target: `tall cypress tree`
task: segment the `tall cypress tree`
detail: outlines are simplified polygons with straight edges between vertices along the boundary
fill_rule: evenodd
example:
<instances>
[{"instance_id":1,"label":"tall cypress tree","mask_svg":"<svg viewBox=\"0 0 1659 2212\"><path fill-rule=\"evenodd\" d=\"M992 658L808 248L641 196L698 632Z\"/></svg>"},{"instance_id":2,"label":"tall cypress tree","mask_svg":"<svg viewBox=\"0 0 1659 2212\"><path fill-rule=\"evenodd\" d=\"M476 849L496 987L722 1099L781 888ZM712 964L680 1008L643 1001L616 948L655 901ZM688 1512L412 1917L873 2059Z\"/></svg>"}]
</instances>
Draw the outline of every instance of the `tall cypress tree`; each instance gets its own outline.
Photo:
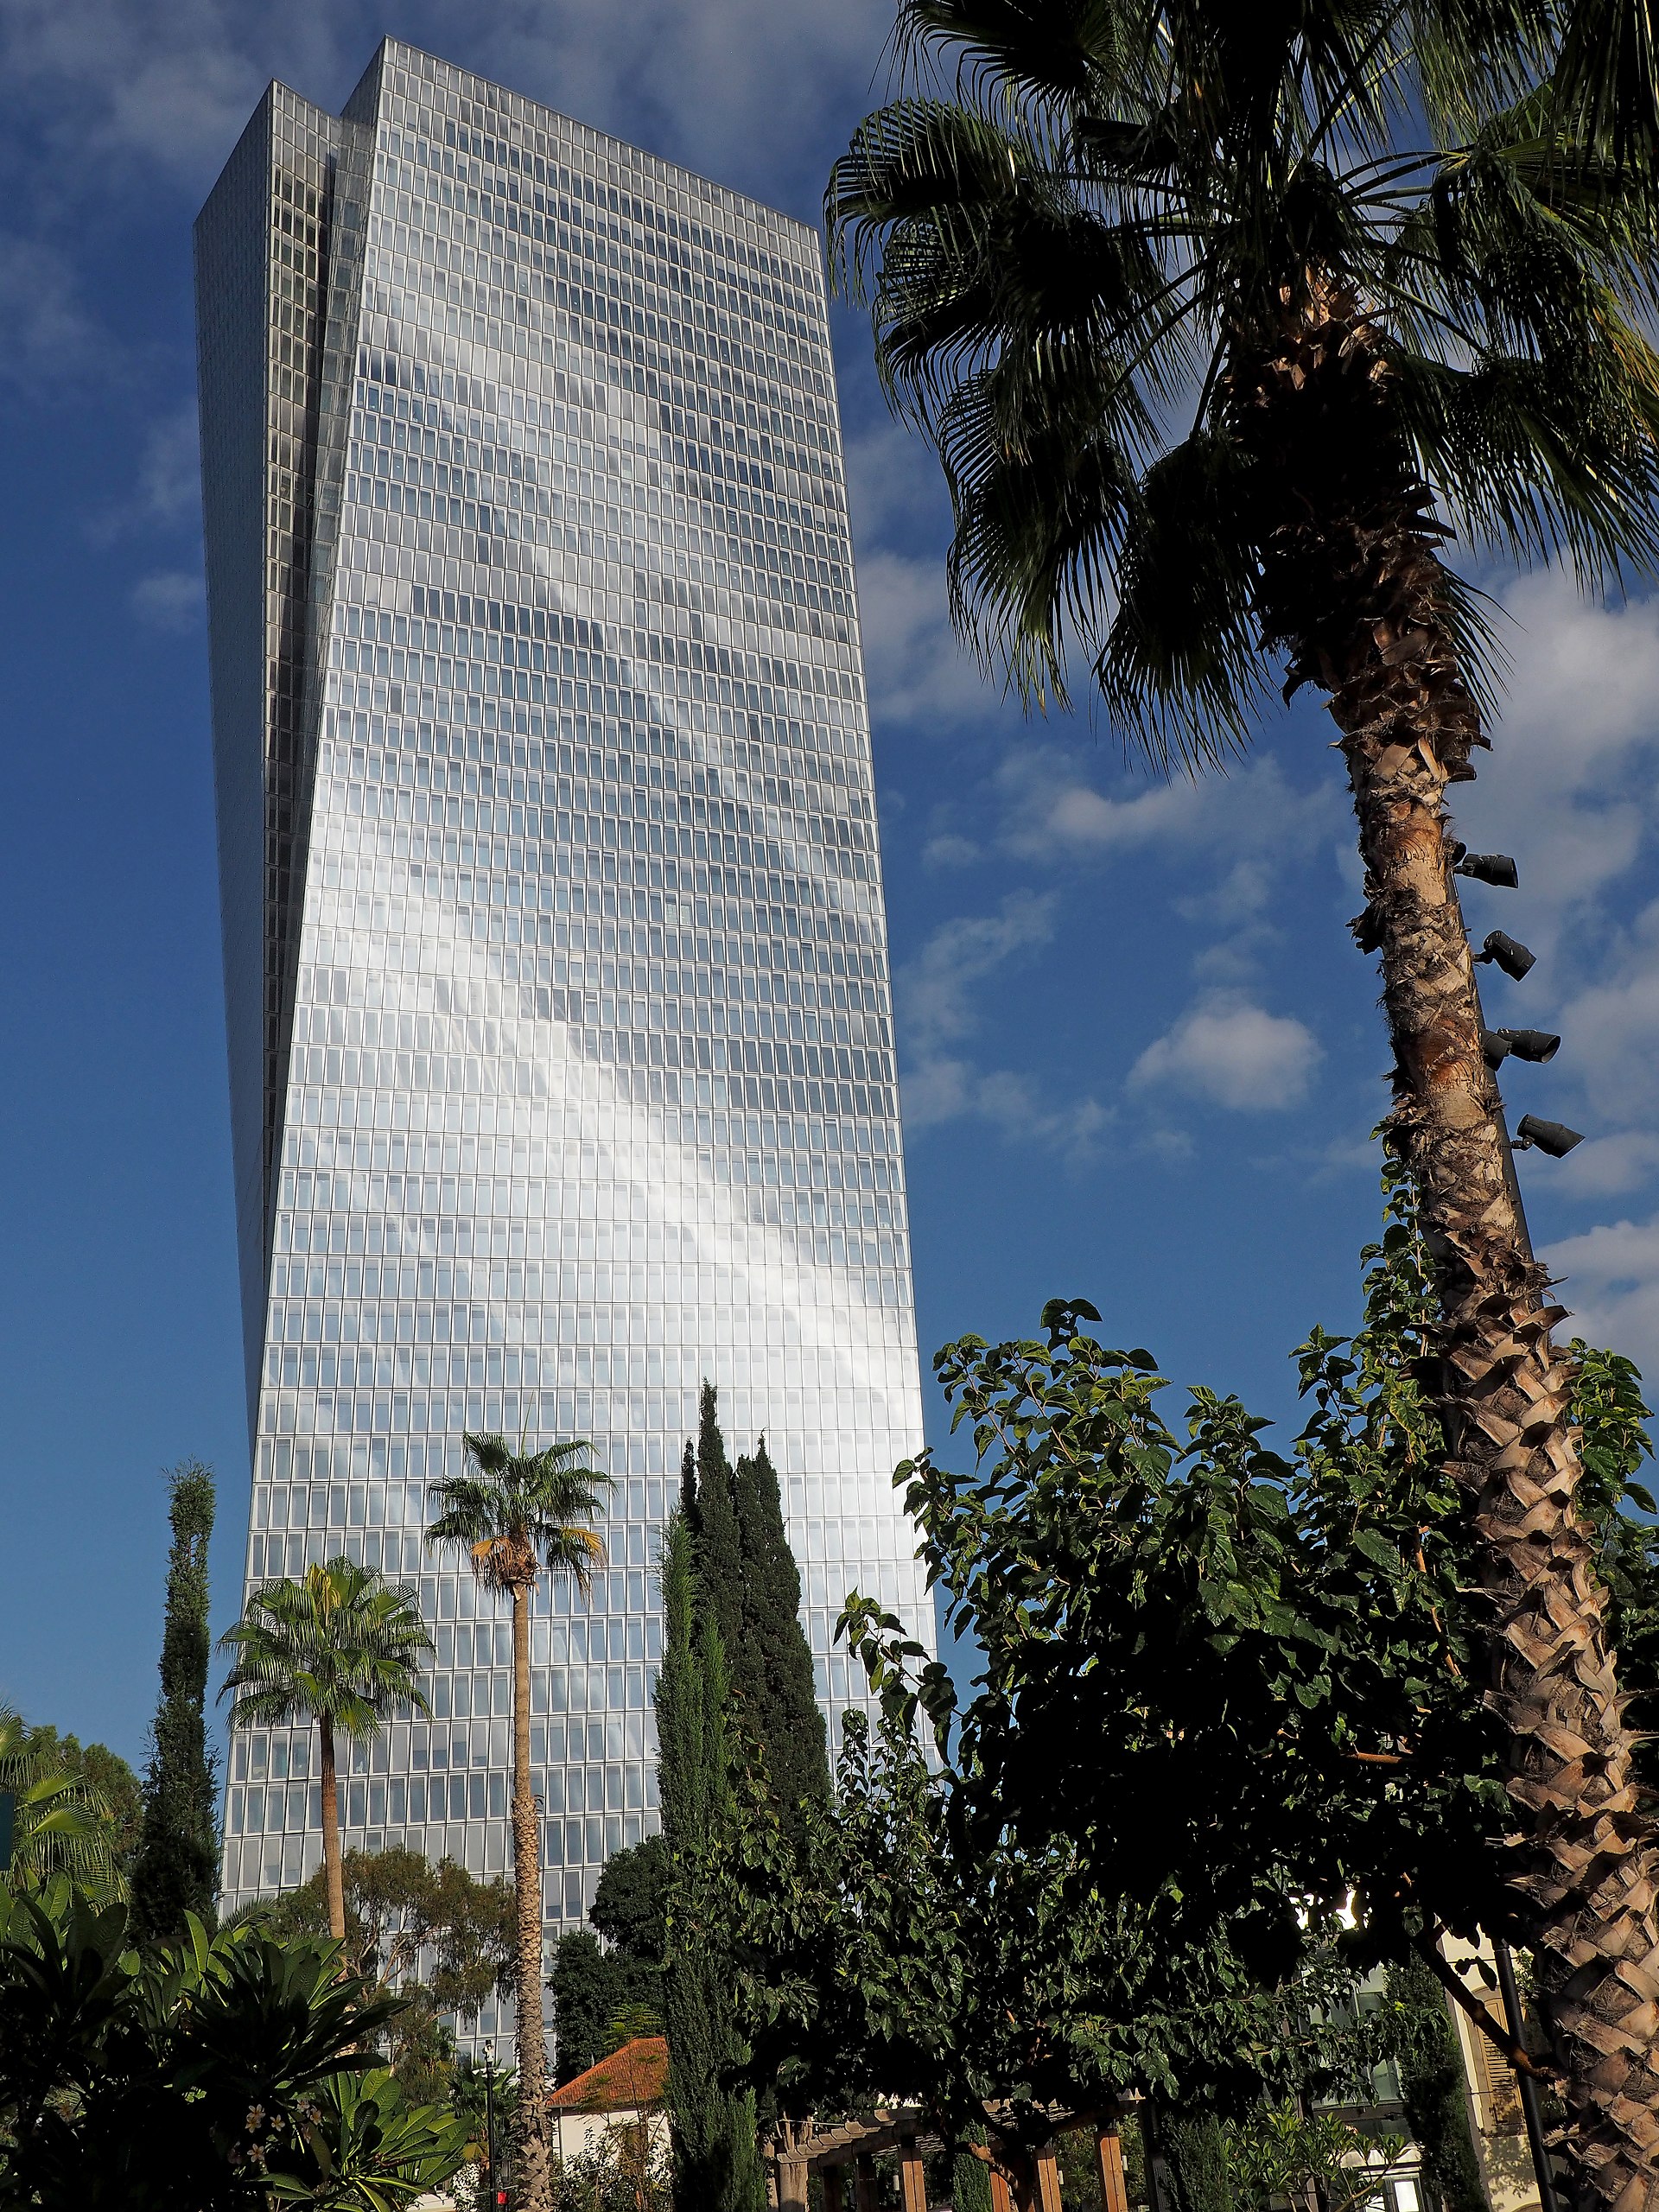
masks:
<instances>
[{"instance_id":1,"label":"tall cypress tree","mask_svg":"<svg viewBox=\"0 0 1659 2212\"><path fill-rule=\"evenodd\" d=\"M168 1471L172 1545L167 1583L159 1698L144 1787L143 1824L131 1878L131 1908L134 1929L146 1946L168 1942L183 1934L187 1911L211 1923L213 1916L218 1856L216 1762L207 1748L205 1704L210 1650L208 1551L215 1510L215 1483L211 1467L191 1459Z\"/></svg>"},{"instance_id":2,"label":"tall cypress tree","mask_svg":"<svg viewBox=\"0 0 1659 2212\"><path fill-rule=\"evenodd\" d=\"M800 1622L800 1574L785 1532L779 1483L762 1437L753 1455L740 1459L732 1475L732 1499L740 1548L739 1618L731 1663L734 1692L744 1724L758 1745L767 1783L785 1823L797 1833L804 1802L829 1802L830 1785L825 1726L817 1698L810 1647Z\"/></svg>"},{"instance_id":3,"label":"tall cypress tree","mask_svg":"<svg viewBox=\"0 0 1659 2212\"><path fill-rule=\"evenodd\" d=\"M734 1478L718 1419L715 1387L705 1381L702 1388L696 1466L696 1491L692 1521L696 1539L696 1563L701 1588L719 1628L728 1669L734 1668L741 1640L744 1564L741 1536L734 1503ZM743 1687L733 1676L733 1687L741 1696Z\"/></svg>"},{"instance_id":4,"label":"tall cypress tree","mask_svg":"<svg viewBox=\"0 0 1659 2212\"><path fill-rule=\"evenodd\" d=\"M698 1561L699 1536L683 1515L674 1516L665 1532L662 1567L665 1644L656 1697L663 1827L673 1868L664 1956L664 2017L670 2056L668 2096L678 2204L698 2212L759 2212L766 2196L752 2096L734 2094L722 2084L722 2071L741 2055L732 2016L728 1976L708 1907L709 1868L734 1815L727 1711L729 1690L721 1630ZM706 1427L718 1444L710 1398L705 1395Z\"/></svg>"}]
</instances>

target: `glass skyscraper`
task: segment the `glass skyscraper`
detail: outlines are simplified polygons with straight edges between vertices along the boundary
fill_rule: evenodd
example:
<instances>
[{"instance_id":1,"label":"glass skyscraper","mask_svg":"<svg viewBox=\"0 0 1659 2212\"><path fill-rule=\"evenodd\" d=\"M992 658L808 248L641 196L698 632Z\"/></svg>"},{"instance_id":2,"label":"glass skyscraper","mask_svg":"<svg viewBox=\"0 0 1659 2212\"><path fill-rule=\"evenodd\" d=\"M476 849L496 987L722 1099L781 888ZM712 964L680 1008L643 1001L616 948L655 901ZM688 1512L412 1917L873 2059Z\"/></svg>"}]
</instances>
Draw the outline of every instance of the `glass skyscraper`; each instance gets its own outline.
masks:
<instances>
[{"instance_id":1,"label":"glass skyscraper","mask_svg":"<svg viewBox=\"0 0 1659 2212\"><path fill-rule=\"evenodd\" d=\"M588 1439L615 1486L592 1600L543 1585L533 1628L535 1738L550 1923L581 1916L606 1855L656 1827L652 1687L661 1641L652 1560L702 1377L714 1381L734 1452L764 1432L780 1474L825 1710L861 1700L830 1631L848 1587L880 1593L931 1643L931 1611L890 1472L922 1435L881 888L840 441L817 238L812 230L404 46L386 43L339 118L275 85L263 100L198 221L197 272L213 711L241 1266L254 1462L249 1586L341 1551L417 1584L437 1644L431 1722L397 1722L342 1785L347 1844L405 1842L490 1874L508 1866L508 1623L456 1561L423 1547L429 1483L460 1467L463 1430ZM226 1903L302 1879L320 1854L315 1754L302 1728L238 1737L226 1802Z\"/></svg>"}]
</instances>

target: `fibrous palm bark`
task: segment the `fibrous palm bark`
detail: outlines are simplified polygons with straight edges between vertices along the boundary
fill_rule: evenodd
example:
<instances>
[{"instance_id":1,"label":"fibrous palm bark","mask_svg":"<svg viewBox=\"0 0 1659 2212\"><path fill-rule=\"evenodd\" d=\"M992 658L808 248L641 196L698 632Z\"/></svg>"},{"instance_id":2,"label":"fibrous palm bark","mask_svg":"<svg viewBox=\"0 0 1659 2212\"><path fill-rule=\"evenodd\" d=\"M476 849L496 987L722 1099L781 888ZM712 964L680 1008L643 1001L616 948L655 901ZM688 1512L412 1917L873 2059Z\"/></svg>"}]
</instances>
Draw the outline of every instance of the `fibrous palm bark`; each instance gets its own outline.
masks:
<instances>
[{"instance_id":1,"label":"fibrous palm bark","mask_svg":"<svg viewBox=\"0 0 1659 2212\"><path fill-rule=\"evenodd\" d=\"M342 1857L340 1828L336 1745L331 1718L326 1711L316 1713L319 1744L320 1798L322 1850L328 1929L331 1938L343 1942L346 1934Z\"/></svg>"},{"instance_id":2,"label":"fibrous palm bark","mask_svg":"<svg viewBox=\"0 0 1659 2212\"><path fill-rule=\"evenodd\" d=\"M516 2003L520 2028L518 2042L519 2072L517 2150L520 2192L524 2204L536 2209L550 2202L546 2096L546 2048L543 2031L543 1916L540 1872L540 1821L531 1780L530 1595L539 1566L534 1547L524 1543L529 1569L512 1580L512 1624L514 1767L512 1821L517 1914Z\"/></svg>"},{"instance_id":3,"label":"fibrous palm bark","mask_svg":"<svg viewBox=\"0 0 1659 2212\"><path fill-rule=\"evenodd\" d=\"M474 1574L487 1587L508 1594L512 1608L514 1761L511 1823L516 1886L516 2022L519 2082L515 2121L518 2202L530 2212L550 2212L551 2181L548 2145L539 1815L531 1781L530 1605L542 1568L567 1574L584 1594L605 1554L603 1542L589 1525L599 1512L598 1492L609 1480L585 1464L586 1444L575 1440L516 1453L499 1434L466 1435L467 1471L435 1486L441 1512L427 1530L428 1541L465 1547Z\"/></svg>"},{"instance_id":4,"label":"fibrous palm bark","mask_svg":"<svg viewBox=\"0 0 1659 2212\"><path fill-rule=\"evenodd\" d=\"M1274 348L1238 353L1224 400L1231 429L1255 460L1273 511L1258 516L1263 622L1288 655L1291 678L1325 691L1348 770L1367 878L1361 940L1379 950L1395 1069L1389 1138L1410 1162L1437 1270L1443 1319L1438 1399L1455 1478L1468 1497L1492 1627L1487 1698L1510 1745L1509 1789L1523 1824L1513 1847L1511 1883L1526 1898L1518 1921L1533 1931L1541 1997L1560 2073L1573 2160L1603 2203L1635 2212L1659 2197L1659 1927L1651 1824L1638 1808L1630 1732L1622 1710L1587 1530L1573 1508L1580 1463L1567 1404L1571 1376L1550 1335L1562 1313L1533 1254L1517 1199L1496 1088L1484 1056L1481 1012L1446 817L1447 786L1471 778L1470 752L1485 741L1456 632L1454 589L1437 553L1443 533L1391 418L1389 360L1363 305L1338 288L1313 283L1285 308Z\"/></svg>"}]
</instances>

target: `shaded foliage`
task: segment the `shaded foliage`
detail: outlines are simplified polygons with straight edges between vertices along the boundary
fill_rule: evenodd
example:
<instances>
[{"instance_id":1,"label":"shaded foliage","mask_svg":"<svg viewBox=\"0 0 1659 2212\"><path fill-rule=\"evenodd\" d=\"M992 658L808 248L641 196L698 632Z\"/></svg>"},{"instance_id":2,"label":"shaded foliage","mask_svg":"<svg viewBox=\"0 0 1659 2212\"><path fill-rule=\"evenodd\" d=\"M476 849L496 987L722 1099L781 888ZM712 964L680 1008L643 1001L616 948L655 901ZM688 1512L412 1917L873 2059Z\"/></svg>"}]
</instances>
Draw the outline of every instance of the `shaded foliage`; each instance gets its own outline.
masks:
<instances>
[{"instance_id":1,"label":"shaded foliage","mask_svg":"<svg viewBox=\"0 0 1659 2212\"><path fill-rule=\"evenodd\" d=\"M111 1802L95 1777L92 1761L71 1738L60 1745L54 1729L28 1727L18 1713L0 1706L0 1789L11 1800L11 1855L3 1885L16 1891L60 1872L71 1877L90 1893L109 1900L124 1893L124 1878L117 1825ZM134 1779L125 1764L105 1753L130 1784Z\"/></svg>"},{"instance_id":2,"label":"shaded foliage","mask_svg":"<svg viewBox=\"0 0 1659 2212\"><path fill-rule=\"evenodd\" d=\"M1396 2060L1405 2113L1412 2137L1421 2148L1422 2181L1431 2203L1443 2212L1486 2212L1486 2199L1470 2123L1467 2086L1461 2048L1441 1985L1421 1959L1409 1958L1389 1967L1389 1992L1408 2017Z\"/></svg>"},{"instance_id":3,"label":"shaded foliage","mask_svg":"<svg viewBox=\"0 0 1659 2212\"><path fill-rule=\"evenodd\" d=\"M397 2007L341 1971L338 1948L328 1942L280 1942L251 1926L210 1934L193 1918L181 1944L135 1951L126 1908L89 1899L60 1878L31 1896L0 1900L0 2198L20 2208L130 2207L136 2212L262 2212L272 2199L346 2212L391 2212L455 2170L465 2134L445 2112L410 2106L365 2049Z\"/></svg>"}]
</instances>

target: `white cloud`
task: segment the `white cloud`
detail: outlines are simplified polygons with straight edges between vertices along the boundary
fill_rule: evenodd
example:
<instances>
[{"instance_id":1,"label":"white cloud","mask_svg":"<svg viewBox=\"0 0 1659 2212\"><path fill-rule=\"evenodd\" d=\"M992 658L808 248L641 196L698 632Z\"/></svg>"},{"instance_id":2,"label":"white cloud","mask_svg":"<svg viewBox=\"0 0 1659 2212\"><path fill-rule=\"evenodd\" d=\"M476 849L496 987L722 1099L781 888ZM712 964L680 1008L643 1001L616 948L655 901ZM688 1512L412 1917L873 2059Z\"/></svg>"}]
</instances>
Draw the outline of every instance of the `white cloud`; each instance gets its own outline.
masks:
<instances>
[{"instance_id":1,"label":"white cloud","mask_svg":"<svg viewBox=\"0 0 1659 2212\"><path fill-rule=\"evenodd\" d=\"M429 49L583 119L746 187L760 187L780 165L798 169L803 195L821 185L832 118L859 109L888 24L880 0L845 0L830 9L809 0L646 0L626 11L601 0L512 0L486 12L437 0L397 29ZM270 75L330 106L340 103L388 26L384 12L357 0L283 0L281 5L237 6L218 0L0 0L0 77L54 153L83 169L137 160L180 175L199 190L217 173Z\"/></svg>"},{"instance_id":2,"label":"white cloud","mask_svg":"<svg viewBox=\"0 0 1659 2212\"><path fill-rule=\"evenodd\" d=\"M1459 836L1476 849L1506 850L1517 857L1529 941L1541 950L1554 944L1567 909L1603 890L1630 868L1640 847L1653 780L1652 749L1659 740L1659 598L1607 608L1585 601L1567 576L1554 572L1520 581L1503 595L1516 627L1503 632L1514 664L1491 734L1493 752L1477 755L1478 779L1454 794ZM1518 912L1512 893L1471 893L1471 913L1503 922L1500 909Z\"/></svg>"},{"instance_id":3,"label":"white cloud","mask_svg":"<svg viewBox=\"0 0 1659 2212\"><path fill-rule=\"evenodd\" d=\"M1645 1185L1659 1170L1659 1134L1638 1130L1628 1131L1591 1140L1579 1146L1551 1170L1554 1189L1570 1196L1592 1198L1618 1195Z\"/></svg>"},{"instance_id":4,"label":"white cloud","mask_svg":"<svg viewBox=\"0 0 1659 2212\"><path fill-rule=\"evenodd\" d=\"M951 727L1000 711L1001 689L985 677L958 639L950 620L943 556L912 558L891 551L875 551L860 557L857 574L861 626L873 715L881 721Z\"/></svg>"},{"instance_id":5,"label":"white cloud","mask_svg":"<svg viewBox=\"0 0 1659 2212\"><path fill-rule=\"evenodd\" d=\"M1218 865L1212 876L1196 870L1193 888L1179 903L1188 916L1230 926L1263 912L1287 861L1294 856L1310 857L1328 842L1346 804L1329 779L1304 791L1291 785L1275 756L1262 756L1228 774L1163 783L1122 778L1126 796L1108 795L1085 773L1075 753L1036 742L1010 749L995 776L1002 843L1011 855L1035 862L1085 864L1128 852L1156 849L1206 854Z\"/></svg>"},{"instance_id":6,"label":"white cloud","mask_svg":"<svg viewBox=\"0 0 1659 2212\"><path fill-rule=\"evenodd\" d=\"M947 833L931 837L923 847L922 858L925 865L931 868L970 866L982 859L982 849L973 841L957 835Z\"/></svg>"},{"instance_id":7,"label":"white cloud","mask_svg":"<svg viewBox=\"0 0 1659 2212\"><path fill-rule=\"evenodd\" d=\"M194 526L199 518L200 480L197 410L193 399L169 411L144 431L130 493L92 520L89 531L95 542L107 544L126 535L169 529L182 523Z\"/></svg>"},{"instance_id":8,"label":"white cloud","mask_svg":"<svg viewBox=\"0 0 1659 2212\"><path fill-rule=\"evenodd\" d=\"M195 626L205 611L203 579L198 571L165 570L145 575L134 586L130 596L135 613L149 626L162 630L183 632Z\"/></svg>"},{"instance_id":9,"label":"white cloud","mask_svg":"<svg viewBox=\"0 0 1659 2212\"><path fill-rule=\"evenodd\" d=\"M981 1071L957 1048L981 1024L973 989L1010 959L1048 944L1054 934L1055 897L1016 892L1004 899L995 914L954 918L937 930L918 956L894 976L899 1039L907 1057L902 1080L906 1125L912 1131L968 1116L984 1121L1011 1139L1046 1144L1076 1155L1086 1154L1111 1119L1110 1112L1090 1096L1058 1109L1046 1103L1031 1077L1011 1070Z\"/></svg>"},{"instance_id":10,"label":"white cloud","mask_svg":"<svg viewBox=\"0 0 1659 2212\"><path fill-rule=\"evenodd\" d=\"M4 327L5 343L0 349L0 378L43 396L68 378L79 378L96 363L99 352L96 327L81 302L77 276L68 258L48 242L11 234L0 234L0 327Z\"/></svg>"},{"instance_id":11,"label":"white cloud","mask_svg":"<svg viewBox=\"0 0 1659 2212\"><path fill-rule=\"evenodd\" d=\"M1129 1082L1136 1089L1164 1084L1236 1111L1278 1110L1297 1104L1305 1095L1323 1050L1305 1026L1293 1018L1272 1015L1256 1004L1217 995L1198 1002L1141 1054L1130 1072Z\"/></svg>"},{"instance_id":12,"label":"white cloud","mask_svg":"<svg viewBox=\"0 0 1659 2212\"><path fill-rule=\"evenodd\" d=\"M1006 896L995 914L959 918L942 925L894 979L901 1029L910 1047L925 1059L945 1043L970 1033L979 1020L969 996L970 988L1016 953L1046 944L1053 937L1055 896L1021 892Z\"/></svg>"},{"instance_id":13,"label":"white cloud","mask_svg":"<svg viewBox=\"0 0 1659 2212\"><path fill-rule=\"evenodd\" d=\"M949 497L937 454L920 435L899 422L887 420L875 423L846 439L845 455L849 504L855 541L861 547L923 534L938 542L941 568L950 527Z\"/></svg>"},{"instance_id":14,"label":"white cloud","mask_svg":"<svg viewBox=\"0 0 1659 2212\"><path fill-rule=\"evenodd\" d=\"M1553 1243L1541 1255L1553 1273L1564 1278L1559 1295L1573 1315L1570 1332L1633 1358L1647 1373L1659 1372L1659 1217L1643 1224L1624 1219Z\"/></svg>"}]
</instances>

